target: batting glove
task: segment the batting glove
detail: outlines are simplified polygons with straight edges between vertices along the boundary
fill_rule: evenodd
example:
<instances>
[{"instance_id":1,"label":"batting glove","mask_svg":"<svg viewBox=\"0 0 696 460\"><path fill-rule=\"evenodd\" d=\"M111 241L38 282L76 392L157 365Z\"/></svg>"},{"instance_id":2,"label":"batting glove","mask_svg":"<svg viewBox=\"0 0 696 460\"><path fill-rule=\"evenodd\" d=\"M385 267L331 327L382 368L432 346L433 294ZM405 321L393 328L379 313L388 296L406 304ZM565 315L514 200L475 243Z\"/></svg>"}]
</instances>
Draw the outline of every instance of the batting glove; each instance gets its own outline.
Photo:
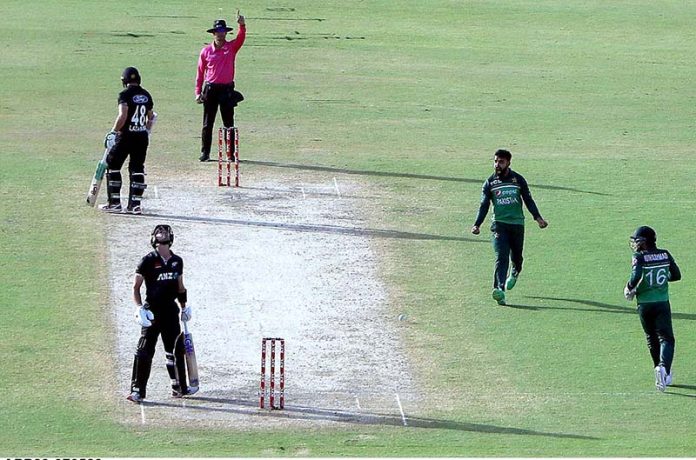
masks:
<instances>
[{"instance_id":1,"label":"batting glove","mask_svg":"<svg viewBox=\"0 0 696 460\"><path fill-rule=\"evenodd\" d=\"M154 315L147 307L146 309L147 304L143 306L138 306L136 310L136 321L143 327L150 327L152 324L152 320L154 320Z\"/></svg>"},{"instance_id":2,"label":"batting glove","mask_svg":"<svg viewBox=\"0 0 696 460\"><path fill-rule=\"evenodd\" d=\"M181 319L183 322L187 322L191 320L192 316L192 311L190 306L187 306L181 310Z\"/></svg>"},{"instance_id":3,"label":"batting glove","mask_svg":"<svg viewBox=\"0 0 696 460\"><path fill-rule=\"evenodd\" d=\"M104 143L104 147L108 149L111 149L115 143L117 134L115 131L110 131L105 137Z\"/></svg>"}]
</instances>

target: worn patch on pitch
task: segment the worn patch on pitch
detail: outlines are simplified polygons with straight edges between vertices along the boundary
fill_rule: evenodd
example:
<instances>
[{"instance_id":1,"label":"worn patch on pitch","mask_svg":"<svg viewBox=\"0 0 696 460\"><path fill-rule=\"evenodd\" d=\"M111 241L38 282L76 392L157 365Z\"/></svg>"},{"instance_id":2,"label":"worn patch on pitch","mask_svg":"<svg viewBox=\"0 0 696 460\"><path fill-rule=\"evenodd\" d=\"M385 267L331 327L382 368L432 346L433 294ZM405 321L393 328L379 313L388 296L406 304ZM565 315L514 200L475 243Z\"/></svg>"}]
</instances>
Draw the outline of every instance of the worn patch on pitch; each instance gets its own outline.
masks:
<instances>
[{"instance_id":1,"label":"worn patch on pitch","mask_svg":"<svg viewBox=\"0 0 696 460\"><path fill-rule=\"evenodd\" d=\"M279 177L245 177L240 189L215 186L213 169L218 167L210 163L210 177L149 184L143 216L107 216L111 291L118 358L120 399L128 393L133 354L139 335L132 298L132 280L137 262L150 250L149 235L156 224L171 224L176 237L172 250L184 259L184 278L194 315L190 325L197 353L202 391L184 400L172 399L162 346L158 343L146 404L137 406L122 400L123 421L136 424L184 423L245 429L293 426L368 424L404 424L420 399L412 380L386 296L386 291L378 276L376 255L371 248L371 234L358 210L365 198L357 184L309 171L300 171ZM286 339L286 410L269 412L258 408L259 398L261 338L267 335Z\"/></svg>"}]
</instances>

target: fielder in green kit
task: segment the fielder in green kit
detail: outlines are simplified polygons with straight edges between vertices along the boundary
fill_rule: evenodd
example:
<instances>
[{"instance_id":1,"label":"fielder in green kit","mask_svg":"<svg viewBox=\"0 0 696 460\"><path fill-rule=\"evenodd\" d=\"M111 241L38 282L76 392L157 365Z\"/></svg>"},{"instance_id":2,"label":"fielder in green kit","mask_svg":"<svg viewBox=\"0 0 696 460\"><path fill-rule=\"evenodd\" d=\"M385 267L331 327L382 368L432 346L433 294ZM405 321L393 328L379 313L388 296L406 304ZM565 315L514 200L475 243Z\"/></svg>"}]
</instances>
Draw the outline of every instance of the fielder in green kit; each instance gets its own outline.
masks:
<instances>
[{"instance_id":1,"label":"fielder in green kit","mask_svg":"<svg viewBox=\"0 0 696 460\"><path fill-rule=\"evenodd\" d=\"M674 353L675 341L672 326L668 287L668 282L679 281L682 273L668 250L656 248L656 233L651 227L641 226L633 234L630 238L630 244L633 251L631 276L624 289L624 294L627 300L632 300L636 298L639 317L646 336L648 348L650 352L654 367L656 388L660 391L665 391L665 387L672 384L672 365Z\"/></svg>"},{"instance_id":2,"label":"fielder in green kit","mask_svg":"<svg viewBox=\"0 0 696 460\"><path fill-rule=\"evenodd\" d=\"M480 226L483 222L489 210L491 202L493 203L493 212L491 229L493 246L496 256L492 297L500 305L506 305L505 291L513 288L522 269L523 259L524 229L524 221L523 202L541 229L545 228L549 225L542 217L532 197L527 183L523 176L510 169L511 154L508 150L496 150L494 157L494 165L495 173L486 180L483 185L479 210L475 223L470 231L477 236L480 232ZM508 277L508 269L512 261L512 269Z\"/></svg>"}]
</instances>

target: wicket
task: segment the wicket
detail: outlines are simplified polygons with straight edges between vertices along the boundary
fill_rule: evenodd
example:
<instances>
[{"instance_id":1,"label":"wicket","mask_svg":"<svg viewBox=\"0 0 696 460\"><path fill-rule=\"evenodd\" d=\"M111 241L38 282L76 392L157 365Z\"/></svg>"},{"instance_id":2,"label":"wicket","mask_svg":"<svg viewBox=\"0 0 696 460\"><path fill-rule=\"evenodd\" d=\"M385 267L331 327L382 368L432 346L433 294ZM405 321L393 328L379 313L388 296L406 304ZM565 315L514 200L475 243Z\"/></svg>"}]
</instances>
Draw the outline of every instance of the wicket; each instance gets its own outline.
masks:
<instances>
[{"instance_id":1,"label":"wicket","mask_svg":"<svg viewBox=\"0 0 696 460\"><path fill-rule=\"evenodd\" d=\"M235 187L239 187L239 135L237 127L228 128L220 127L218 133L218 186L231 186L231 166L234 162L235 176Z\"/></svg>"},{"instance_id":2,"label":"wicket","mask_svg":"<svg viewBox=\"0 0 696 460\"><path fill-rule=\"evenodd\" d=\"M284 374L285 366L285 340L281 338L266 337L262 339L261 358L260 406L260 408L265 408L266 384L266 361L268 345L270 342L270 360L269 364L270 370L269 389L268 400L270 409L284 409L284 400L285 378ZM275 406L275 371L276 341L278 341L280 346L279 361L279 404Z\"/></svg>"}]
</instances>

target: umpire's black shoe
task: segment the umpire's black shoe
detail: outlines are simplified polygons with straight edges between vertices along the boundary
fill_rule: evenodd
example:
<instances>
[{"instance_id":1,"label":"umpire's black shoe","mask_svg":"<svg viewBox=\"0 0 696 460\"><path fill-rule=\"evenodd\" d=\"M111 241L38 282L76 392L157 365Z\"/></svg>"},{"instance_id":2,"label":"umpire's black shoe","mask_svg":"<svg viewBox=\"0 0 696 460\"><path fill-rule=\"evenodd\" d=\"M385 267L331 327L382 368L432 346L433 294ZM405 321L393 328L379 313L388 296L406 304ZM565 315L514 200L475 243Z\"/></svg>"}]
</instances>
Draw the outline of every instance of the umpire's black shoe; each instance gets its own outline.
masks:
<instances>
[{"instance_id":1,"label":"umpire's black shoe","mask_svg":"<svg viewBox=\"0 0 696 460\"><path fill-rule=\"evenodd\" d=\"M202 162L206 162L210 160L209 154L203 153L202 153L199 158L200 161Z\"/></svg>"}]
</instances>

